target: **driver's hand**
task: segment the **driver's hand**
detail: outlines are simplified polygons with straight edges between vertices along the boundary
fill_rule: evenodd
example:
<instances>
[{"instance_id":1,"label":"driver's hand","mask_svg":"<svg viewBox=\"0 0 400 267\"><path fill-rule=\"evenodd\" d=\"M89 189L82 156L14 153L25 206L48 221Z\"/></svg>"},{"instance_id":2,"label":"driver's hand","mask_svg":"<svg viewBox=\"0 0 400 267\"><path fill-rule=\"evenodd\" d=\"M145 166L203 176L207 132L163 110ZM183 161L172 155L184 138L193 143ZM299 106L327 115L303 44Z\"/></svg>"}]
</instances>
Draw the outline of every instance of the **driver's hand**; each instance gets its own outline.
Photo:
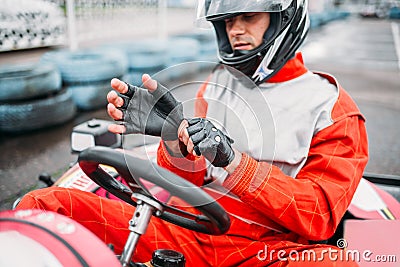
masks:
<instances>
[{"instance_id":1,"label":"driver's hand","mask_svg":"<svg viewBox=\"0 0 400 267\"><path fill-rule=\"evenodd\" d=\"M187 125L186 131L182 134L179 135L180 139L186 144L189 154L194 152L197 155L202 155L216 167L227 167L235 159L235 153L231 146L233 140L219 129L215 127L213 123L207 119L203 118L191 118L181 124L181 128Z\"/></svg>"},{"instance_id":2,"label":"driver's hand","mask_svg":"<svg viewBox=\"0 0 400 267\"><path fill-rule=\"evenodd\" d=\"M181 103L177 101L167 89L151 78L148 74L143 74L142 79L145 88L130 85L116 78L111 80L111 87L116 91L110 91L107 96L108 103L107 110L110 117L121 123L117 124L113 124L109 126L109 131L116 133L135 133L146 134L154 136L159 136L164 140L178 140L178 128L183 119L183 108Z\"/></svg>"}]
</instances>

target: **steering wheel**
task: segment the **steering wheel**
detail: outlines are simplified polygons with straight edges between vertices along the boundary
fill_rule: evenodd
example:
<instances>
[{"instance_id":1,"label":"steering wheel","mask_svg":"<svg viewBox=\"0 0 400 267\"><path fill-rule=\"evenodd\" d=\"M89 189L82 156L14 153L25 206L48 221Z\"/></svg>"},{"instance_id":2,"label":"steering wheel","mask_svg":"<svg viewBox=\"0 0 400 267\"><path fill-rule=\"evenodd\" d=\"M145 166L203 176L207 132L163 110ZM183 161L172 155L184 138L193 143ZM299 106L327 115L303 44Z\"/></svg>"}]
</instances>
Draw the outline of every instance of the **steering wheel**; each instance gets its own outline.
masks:
<instances>
[{"instance_id":1,"label":"steering wheel","mask_svg":"<svg viewBox=\"0 0 400 267\"><path fill-rule=\"evenodd\" d=\"M228 215L224 209L209 195L200 188L177 175L147 160L140 159L107 147L91 147L83 151L79 154L78 161L83 172L96 183L117 197L134 206L138 205L132 198L132 193L144 195L159 203L163 207L162 212L157 211L153 215L179 226L202 233L213 235L219 235L224 233L230 228L230 220ZM172 195L181 199L202 213L199 215L188 212L161 202L156 199L145 189L140 184L139 178L143 179L156 185L166 190ZM123 179L127 182L128 186L123 184L101 168L100 164L113 167Z\"/></svg>"}]
</instances>

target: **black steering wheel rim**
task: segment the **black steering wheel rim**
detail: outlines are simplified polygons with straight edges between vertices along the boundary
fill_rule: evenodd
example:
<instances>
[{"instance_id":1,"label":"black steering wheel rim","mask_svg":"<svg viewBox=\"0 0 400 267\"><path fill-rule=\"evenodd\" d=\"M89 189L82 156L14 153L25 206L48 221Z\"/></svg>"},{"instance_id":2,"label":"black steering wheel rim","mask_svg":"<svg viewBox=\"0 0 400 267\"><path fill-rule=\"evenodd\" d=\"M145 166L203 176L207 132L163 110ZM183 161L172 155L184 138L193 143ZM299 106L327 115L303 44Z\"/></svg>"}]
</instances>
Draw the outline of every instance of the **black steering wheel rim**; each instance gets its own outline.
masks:
<instances>
[{"instance_id":1,"label":"black steering wheel rim","mask_svg":"<svg viewBox=\"0 0 400 267\"><path fill-rule=\"evenodd\" d=\"M136 206L136 202L131 197L132 193L140 193L152 198L158 202L164 207L164 211L160 214L154 214L162 219L177 225L194 231L212 235L219 235L224 233L230 228L230 220L228 215L221 205L200 188L177 175L147 160L140 159L128 154L106 147L97 146L86 149L79 154L78 161L81 168L84 173L97 184L117 197L131 205ZM139 186L135 178L139 177L152 183L166 190L172 195L181 199L201 212L202 215L193 214L168 205L160 202ZM123 184L101 168L100 164L113 167L126 182L128 183L129 187Z\"/></svg>"}]
</instances>

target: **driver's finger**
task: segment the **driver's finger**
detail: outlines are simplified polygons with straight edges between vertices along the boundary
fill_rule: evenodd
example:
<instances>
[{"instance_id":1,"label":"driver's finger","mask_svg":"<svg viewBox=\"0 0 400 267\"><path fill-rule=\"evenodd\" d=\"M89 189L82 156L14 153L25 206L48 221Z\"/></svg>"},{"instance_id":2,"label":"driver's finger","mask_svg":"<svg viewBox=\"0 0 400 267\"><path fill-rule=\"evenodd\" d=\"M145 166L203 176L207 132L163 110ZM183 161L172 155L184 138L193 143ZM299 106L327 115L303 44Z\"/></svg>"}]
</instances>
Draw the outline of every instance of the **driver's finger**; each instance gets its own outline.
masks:
<instances>
[{"instance_id":1,"label":"driver's finger","mask_svg":"<svg viewBox=\"0 0 400 267\"><path fill-rule=\"evenodd\" d=\"M198 144L206 138L206 136L207 136L205 131L201 131L199 132L198 132L190 136L190 139L194 145L197 145Z\"/></svg>"},{"instance_id":2,"label":"driver's finger","mask_svg":"<svg viewBox=\"0 0 400 267\"><path fill-rule=\"evenodd\" d=\"M193 151L192 154L198 156L202 155L201 154L201 152L199 146L199 145L197 145L193 147Z\"/></svg>"},{"instance_id":3,"label":"driver's finger","mask_svg":"<svg viewBox=\"0 0 400 267\"><path fill-rule=\"evenodd\" d=\"M124 104L124 99L123 99L118 95L116 91L112 90L107 95L107 101L112 104L116 107L122 107Z\"/></svg>"},{"instance_id":4,"label":"driver's finger","mask_svg":"<svg viewBox=\"0 0 400 267\"><path fill-rule=\"evenodd\" d=\"M194 151L194 147L195 147L192 141L189 139L188 144L186 145L188 153L190 153L196 156L197 155Z\"/></svg>"},{"instance_id":5,"label":"driver's finger","mask_svg":"<svg viewBox=\"0 0 400 267\"><path fill-rule=\"evenodd\" d=\"M154 92L157 88L157 81L151 78L149 74L143 74L142 77L143 86L151 92Z\"/></svg>"},{"instance_id":6,"label":"driver's finger","mask_svg":"<svg viewBox=\"0 0 400 267\"><path fill-rule=\"evenodd\" d=\"M115 107L115 105L111 103L110 102L107 106L107 111L110 117L114 119L115 120L122 120L124 115L122 111Z\"/></svg>"},{"instance_id":7,"label":"driver's finger","mask_svg":"<svg viewBox=\"0 0 400 267\"><path fill-rule=\"evenodd\" d=\"M111 87L118 92L122 94L124 94L128 92L128 85L124 82L120 80L117 78L113 78L111 81Z\"/></svg>"},{"instance_id":8,"label":"driver's finger","mask_svg":"<svg viewBox=\"0 0 400 267\"><path fill-rule=\"evenodd\" d=\"M203 125L198 123L199 124L190 125L192 126L187 127L187 131L189 135L190 136L191 136L203 130Z\"/></svg>"},{"instance_id":9,"label":"driver's finger","mask_svg":"<svg viewBox=\"0 0 400 267\"><path fill-rule=\"evenodd\" d=\"M108 126L108 130L113 133L120 134L122 134L126 132L126 127L123 125L111 124Z\"/></svg>"},{"instance_id":10,"label":"driver's finger","mask_svg":"<svg viewBox=\"0 0 400 267\"><path fill-rule=\"evenodd\" d=\"M189 140L189 136L186 128L188 125L187 120L183 120L178 128L178 137L180 141L187 145Z\"/></svg>"},{"instance_id":11,"label":"driver's finger","mask_svg":"<svg viewBox=\"0 0 400 267\"><path fill-rule=\"evenodd\" d=\"M189 126L191 126L197 124L203 124L203 120L204 120L203 118L195 117L196 118L189 119L188 122Z\"/></svg>"},{"instance_id":12,"label":"driver's finger","mask_svg":"<svg viewBox=\"0 0 400 267\"><path fill-rule=\"evenodd\" d=\"M126 110L128 107L130 100L130 98L122 94L120 94L120 99L122 99L122 106L121 104L118 108L121 110ZM118 103L119 101L119 105L121 101L119 99Z\"/></svg>"},{"instance_id":13,"label":"driver's finger","mask_svg":"<svg viewBox=\"0 0 400 267\"><path fill-rule=\"evenodd\" d=\"M194 146L193 142L192 141L187 133L186 127L184 130L186 133L184 140L185 141L183 141L186 146L186 148L187 152L191 154L196 155L193 150Z\"/></svg>"}]
</instances>

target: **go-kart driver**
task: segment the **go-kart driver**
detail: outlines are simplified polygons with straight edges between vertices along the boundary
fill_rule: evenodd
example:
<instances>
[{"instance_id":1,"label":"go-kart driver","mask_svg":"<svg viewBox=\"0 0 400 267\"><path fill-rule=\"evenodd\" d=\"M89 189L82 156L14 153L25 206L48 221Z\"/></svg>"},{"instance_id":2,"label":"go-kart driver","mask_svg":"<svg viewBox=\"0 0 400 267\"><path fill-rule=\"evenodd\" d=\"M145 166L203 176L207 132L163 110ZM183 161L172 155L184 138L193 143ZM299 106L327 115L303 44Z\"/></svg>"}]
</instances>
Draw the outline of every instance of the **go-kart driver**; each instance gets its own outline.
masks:
<instances>
[{"instance_id":1,"label":"go-kart driver","mask_svg":"<svg viewBox=\"0 0 400 267\"><path fill-rule=\"evenodd\" d=\"M352 198L368 160L368 147L364 118L351 98L331 75L311 72L304 66L301 53L295 53L305 37L308 29L307 0L256 1L208 0L200 4L205 18L213 24L217 36L221 66L215 69L198 93L197 118L184 119L180 103L159 84L147 75L142 75L145 89L131 86L117 79L111 80L111 85L119 94L113 91L108 94L108 113L116 122L123 119L123 123L110 126L110 131L117 133L143 133L162 137L157 156L158 164L200 186L204 184L204 177L216 174L222 181L222 185L242 201L240 217L231 210L231 227L227 233L219 236L212 236L194 232L168 223L153 217L146 232L141 238L134 256L135 261L148 261L154 249L165 248L177 250L184 254L189 266L301 266L333 266L356 265L346 258L330 257L327 252L336 248L308 241L327 239L333 235ZM128 234L127 224L135 208L122 202L107 199L82 191L52 187L31 192L22 199L17 208L23 209L34 208L56 211L72 218L90 229L106 243L114 244L116 253L120 253ZM262 93L268 101L264 110L271 110L275 126L275 150L273 156L258 151L269 149L262 137L253 131L247 147L234 146L243 143L235 135L235 142L209 118L211 113L219 113L215 104L207 101L210 97L217 97L219 105L232 105L233 110L243 108L241 103L226 103L235 90L243 90L252 99L252 94ZM250 90L241 83L233 82L237 77L234 70L239 71L251 79L259 86L259 90ZM228 85L225 94L218 94L217 85L222 83ZM304 250L315 257L290 257ZM229 131L232 126L226 116L223 126ZM243 210L252 218L242 218ZM205 169L206 162L210 162L213 168ZM229 202L224 207L229 210Z\"/></svg>"}]
</instances>

